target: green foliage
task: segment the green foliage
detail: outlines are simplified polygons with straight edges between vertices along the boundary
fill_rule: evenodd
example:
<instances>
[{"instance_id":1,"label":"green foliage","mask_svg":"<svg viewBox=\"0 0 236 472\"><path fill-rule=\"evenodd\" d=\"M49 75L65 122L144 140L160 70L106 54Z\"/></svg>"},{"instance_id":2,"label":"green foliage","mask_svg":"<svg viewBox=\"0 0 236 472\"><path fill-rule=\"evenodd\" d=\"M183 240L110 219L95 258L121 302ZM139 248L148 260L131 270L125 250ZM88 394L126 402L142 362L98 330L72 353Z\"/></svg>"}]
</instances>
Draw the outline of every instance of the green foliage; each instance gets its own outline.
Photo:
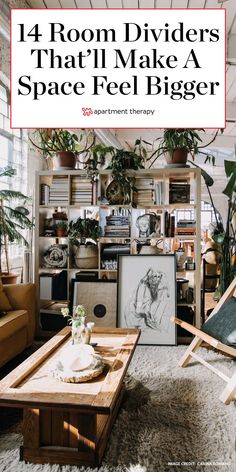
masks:
<instances>
[{"instance_id":1,"label":"green foliage","mask_svg":"<svg viewBox=\"0 0 236 472\"><path fill-rule=\"evenodd\" d=\"M134 152L130 151L126 151L122 149L123 150L116 150L112 157L111 162L107 168L112 170L114 174L123 172L125 170L138 170L144 168L144 160L143 156L138 155Z\"/></svg>"},{"instance_id":2,"label":"green foliage","mask_svg":"<svg viewBox=\"0 0 236 472\"><path fill-rule=\"evenodd\" d=\"M21 231L32 228L33 224L27 216L28 212L23 206L17 206L17 202L22 201L24 205L30 199L25 195L20 192L6 189L2 189L0 192L0 240L1 258L2 256L2 250L4 249L7 266L9 268L8 246L8 242L12 243L16 242L25 244L27 247L28 243ZM7 176L12 177L16 174L15 170L9 167L0 169L0 176L3 177ZM2 262L1 260L0 269L1 273Z\"/></svg>"},{"instance_id":3,"label":"green foliage","mask_svg":"<svg viewBox=\"0 0 236 472\"><path fill-rule=\"evenodd\" d=\"M86 243L86 239L92 239L95 243L101 234L101 229L97 220L92 218L83 218L79 217L76 221L70 221L68 234L70 240L73 245L78 246Z\"/></svg>"},{"instance_id":4,"label":"green foliage","mask_svg":"<svg viewBox=\"0 0 236 472\"><path fill-rule=\"evenodd\" d=\"M218 221L213 237L214 240L218 245L221 256L220 285L220 291L222 295L225 292L235 276L236 272L236 236L233 221L236 210L236 196L235 192L236 188L236 161L224 161L225 168L225 172L228 179L227 185L223 191L223 194L228 197L227 220L224 228L222 222ZM216 212L209 189L208 189L211 199L213 207Z\"/></svg>"},{"instance_id":5,"label":"green foliage","mask_svg":"<svg viewBox=\"0 0 236 472\"><path fill-rule=\"evenodd\" d=\"M72 152L76 155L81 149L81 145L79 143L79 139L77 135L67 130L59 129L38 129L34 132L38 143L34 142L31 138L30 140L33 145L42 152L43 155L46 159L52 157L58 152L63 151L67 151Z\"/></svg>"},{"instance_id":6,"label":"green foliage","mask_svg":"<svg viewBox=\"0 0 236 472\"><path fill-rule=\"evenodd\" d=\"M91 148L89 153L89 157L85 165L87 170L91 175L92 177L92 173L96 174L98 170L98 167L102 167L105 165L107 156L112 155L115 151L115 149L111 146L106 146L100 143L98 144L94 144Z\"/></svg>"},{"instance_id":7,"label":"green foliage","mask_svg":"<svg viewBox=\"0 0 236 472\"><path fill-rule=\"evenodd\" d=\"M63 220L56 222L55 224L55 228L59 229L63 229L67 230L68 226L68 223L65 221L61 221Z\"/></svg>"},{"instance_id":8,"label":"green foliage","mask_svg":"<svg viewBox=\"0 0 236 472\"><path fill-rule=\"evenodd\" d=\"M189 153L194 154L194 155L198 153L198 147L202 140L196 130L190 129L165 129L164 132L163 138L161 138L159 148L164 150L164 152L168 151L171 152L178 148L182 148L187 149ZM204 131L203 129L198 131Z\"/></svg>"}]
</instances>

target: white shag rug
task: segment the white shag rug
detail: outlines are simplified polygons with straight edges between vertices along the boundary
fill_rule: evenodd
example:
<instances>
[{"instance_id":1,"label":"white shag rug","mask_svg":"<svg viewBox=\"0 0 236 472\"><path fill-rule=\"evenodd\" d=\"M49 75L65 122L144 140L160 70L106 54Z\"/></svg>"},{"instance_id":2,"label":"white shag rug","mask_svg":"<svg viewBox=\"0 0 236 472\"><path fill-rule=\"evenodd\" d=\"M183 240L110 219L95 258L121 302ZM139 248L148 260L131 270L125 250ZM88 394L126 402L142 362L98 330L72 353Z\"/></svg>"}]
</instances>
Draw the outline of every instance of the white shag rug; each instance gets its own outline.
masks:
<instances>
[{"instance_id":1,"label":"white shag rug","mask_svg":"<svg viewBox=\"0 0 236 472\"><path fill-rule=\"evenodd\" d=\"M219 401L219 395L224 387L224 381L204 367L195 362L185 369L178 367L178 362L186 348L182 346L175 347L157 346L138 346L126 377L127 392L111 434L110 440L101 467L98 469L70 466L27 464L19 461L19 447L22 442L21 434L12 433L0 435L0 472L138 472L154 472L203 471L214 472L218 471L236 472L236 403L226 406ZM236 364L233 360L205 350L201 350L204 356L211 360L213 366L217 366L226 373L234 372Z\"/></svg>"}]
</instances>

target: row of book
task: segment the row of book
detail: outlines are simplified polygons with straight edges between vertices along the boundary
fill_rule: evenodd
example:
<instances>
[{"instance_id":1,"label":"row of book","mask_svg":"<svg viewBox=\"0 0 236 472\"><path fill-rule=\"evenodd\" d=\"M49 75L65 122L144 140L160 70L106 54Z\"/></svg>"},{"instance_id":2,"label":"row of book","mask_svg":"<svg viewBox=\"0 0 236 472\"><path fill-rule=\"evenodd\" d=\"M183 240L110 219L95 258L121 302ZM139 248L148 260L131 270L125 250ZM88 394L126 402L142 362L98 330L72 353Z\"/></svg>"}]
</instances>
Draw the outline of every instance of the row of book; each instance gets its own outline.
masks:
<instances>
[{"instance_id":1,"label":"row of book","mask_svg":"<svg viewBox=\"0 0 236 472\"><path fill-rule=\"evenodd\" d=\"M78 178L74 178L72 181L71 186L71 204L73 205L77 204L84 205L92 205L93 203L93 187L90 181L87 179Z\"/></svg>"},{"instance_id":2,"label":"row of book","mask_svg":"<svg viewBox=\"0 0 236 472\"><path fill-rule=\"evenodd\" d=\"M154 180L151 178L136 178L135 181L135 190L133 196L133 201L136 206L144 206L153 205L155 201L154 188Z\"/></svg>"},{"instance_id":3,"label":"row of book","mask_svg":"<svg viewBox=\"0 0 236 472\"><path fill-rule=\"evenodd\" d=\"M62 176L58 176L53 178L52 183L50 187L49 194L49 204L57 205L61 205L69 203L68 202L68 181L67 177Z\"/></svg>"}]
</instances>

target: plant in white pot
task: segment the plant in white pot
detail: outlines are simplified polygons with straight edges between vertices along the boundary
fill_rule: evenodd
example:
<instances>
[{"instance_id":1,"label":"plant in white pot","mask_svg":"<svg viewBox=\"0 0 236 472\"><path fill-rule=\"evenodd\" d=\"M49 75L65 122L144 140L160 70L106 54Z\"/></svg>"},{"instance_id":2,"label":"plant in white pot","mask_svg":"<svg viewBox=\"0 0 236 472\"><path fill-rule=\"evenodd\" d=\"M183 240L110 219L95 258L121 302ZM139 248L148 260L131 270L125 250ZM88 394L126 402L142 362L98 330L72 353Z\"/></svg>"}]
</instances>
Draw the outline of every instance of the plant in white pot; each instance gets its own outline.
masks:
<instances>
[{"instance_id":1,"label":"plant in white pot","mask_svg":"<svg viewBox=\"0 0 236 472\"><path fill-rule=\"evenodd\" d=\"M101 234L101 229L97 220L92 218L83 218L79 217L76 221L70 221L68 235L69 235L70 243L74 250L74 256L76 267L80 268L89 269L98 268L98 255L97 240Z\"/></svg>"}]
</instances>

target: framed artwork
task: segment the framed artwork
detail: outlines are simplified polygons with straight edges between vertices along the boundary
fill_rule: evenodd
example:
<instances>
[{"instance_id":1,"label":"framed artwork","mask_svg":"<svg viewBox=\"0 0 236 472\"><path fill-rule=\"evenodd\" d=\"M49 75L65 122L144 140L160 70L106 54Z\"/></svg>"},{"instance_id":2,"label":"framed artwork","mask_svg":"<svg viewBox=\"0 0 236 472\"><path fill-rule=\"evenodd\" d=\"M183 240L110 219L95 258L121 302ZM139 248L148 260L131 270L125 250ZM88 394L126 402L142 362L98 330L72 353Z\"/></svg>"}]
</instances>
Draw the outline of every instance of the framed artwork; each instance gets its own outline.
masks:
<instances>
[{"instance_id":1,"label":"framed artwork","mask_svg":"<svg viewBox=\"0 0 236 472\"><path fill-rule=\"evenodd\" d=\"M174 254L163 254L159 255L120 255L118 262L118 327L138 327L141 331L140 344L172 345L176 345L176 329L175 324L170 321L171 317L176 315L176 267Z\"/></svg>"},{"instance_id":2,"label":"framed artwork","mask_svg":"<svg viewBox=\"0 0 236 472\"><path fill-rule=\"evenodd\" d=\"M86 313L86 322L94 322L95 326L112 327L116 327L117 313L117 285L115 280L108 280L84 281L72 279L72 297L71 302L72 306L80 304L84 305Z\"/></svg>"}]
</instances>

